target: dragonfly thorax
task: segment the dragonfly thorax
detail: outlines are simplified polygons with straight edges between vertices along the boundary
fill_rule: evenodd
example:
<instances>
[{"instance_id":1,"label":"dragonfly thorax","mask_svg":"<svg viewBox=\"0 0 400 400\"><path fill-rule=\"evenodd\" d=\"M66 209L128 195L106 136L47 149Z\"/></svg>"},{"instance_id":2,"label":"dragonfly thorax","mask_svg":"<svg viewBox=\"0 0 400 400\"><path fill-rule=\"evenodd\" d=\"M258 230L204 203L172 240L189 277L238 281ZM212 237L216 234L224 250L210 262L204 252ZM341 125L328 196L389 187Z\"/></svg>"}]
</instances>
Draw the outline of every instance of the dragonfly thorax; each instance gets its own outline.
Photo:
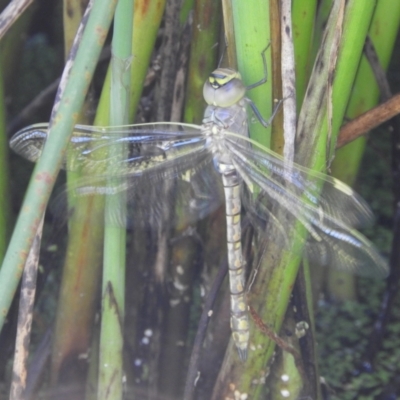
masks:
<instances>
[{"instance_id":1,"label":"dragonfly thorax","mask_svg":"<svg viewBox=\"0 0 400 400\"><path fill-rule=\"evenodd\" d=\"M219 166L221 164L231 165L230 153L226 148L226 133L234 133L248 137L248 131L246 105L245 99L242 99L237 103L229 107L218 107L211 105L207 106L204 115L202 126L202 134L209 138L209 147L214 156L214 163L217 169L220 173L224 173ZM230 141L235 141L235 139L230 137ZM226 167L222 167L223 170L230 169Z\"/></svg>"},{"instance_id":2,"label":"dragonfly thorax","mask_svg":"<svg viewBox=\"0 0 400 400\"><path fill-rule=\"evenodd\" d=\"M247 104L245 97L239 100L239 101L228 107L224 107L209 105L206 108L202 122L202 133L207 136L223 136L224 132L228 131L234 133L236 133L248 137L248 127L247 120L248 122L247 108L246 110Z\"/></svg>"},{"instance_id":3,"label":"dragonfly thorax","mask_svg":"<svg viewBox=\"0 0 400 400\"><path fill-rule=\"evenodd\" d=\"M244 98L246 92L246 88L243 83L239 72L226 68L218 68L210 74L209 78L206 81L203 88L203 95L207 104L219 107L230 107Z\"/></svg>"}]
</instances>

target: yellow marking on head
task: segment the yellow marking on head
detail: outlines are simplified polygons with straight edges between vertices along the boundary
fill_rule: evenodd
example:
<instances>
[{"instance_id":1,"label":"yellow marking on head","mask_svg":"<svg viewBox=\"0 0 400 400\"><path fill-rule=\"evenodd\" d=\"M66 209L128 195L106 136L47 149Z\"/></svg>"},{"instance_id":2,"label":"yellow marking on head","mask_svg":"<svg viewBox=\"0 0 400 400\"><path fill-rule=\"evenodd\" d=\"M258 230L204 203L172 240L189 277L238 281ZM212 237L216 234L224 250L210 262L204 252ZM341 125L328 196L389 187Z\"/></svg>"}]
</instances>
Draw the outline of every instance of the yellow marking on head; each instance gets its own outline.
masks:
<instances>
[{"instance_id":1,"label":"yellow marking on head","mask_svg":"<svg viewBox=\"0 0 400 400\"><path fill-rule=\"evenodd\" d=\"M225 85L232 80L235 79L241 80L242 79L240 73L234 70L227 68L218 68L211 73L208 79L212 87L216 89L221 87Z\"/></svg>"}]
</instances>

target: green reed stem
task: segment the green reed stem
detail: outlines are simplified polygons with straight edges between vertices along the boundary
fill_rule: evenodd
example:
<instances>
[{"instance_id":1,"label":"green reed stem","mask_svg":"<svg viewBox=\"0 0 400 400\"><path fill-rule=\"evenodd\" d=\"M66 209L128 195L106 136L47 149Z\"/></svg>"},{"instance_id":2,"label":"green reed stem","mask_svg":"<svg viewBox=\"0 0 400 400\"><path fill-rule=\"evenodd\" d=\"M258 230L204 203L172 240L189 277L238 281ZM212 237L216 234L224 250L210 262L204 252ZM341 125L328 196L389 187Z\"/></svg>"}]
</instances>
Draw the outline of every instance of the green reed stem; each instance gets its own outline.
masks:
<instances>
[{"instance_id":1,"label":"green reed stem","mask_svg":"<svg viewBox=\"0 0 400 400\"><path fill-rule=\"evenodd\" d=\"M10 305L23 270L26 259L39 223L43 214L67 148L71 134L89 86L96 64L110 25L116 2L107 0L98 0L93 2L90 14L78 48L74 48L76 56L71 68L63 78L64 85L61 97L56 103L53 113L49 137L44 148L42 156L37 164L16 224L0 273L0 330L3 325Z\"/></svg>"}]
</instances>

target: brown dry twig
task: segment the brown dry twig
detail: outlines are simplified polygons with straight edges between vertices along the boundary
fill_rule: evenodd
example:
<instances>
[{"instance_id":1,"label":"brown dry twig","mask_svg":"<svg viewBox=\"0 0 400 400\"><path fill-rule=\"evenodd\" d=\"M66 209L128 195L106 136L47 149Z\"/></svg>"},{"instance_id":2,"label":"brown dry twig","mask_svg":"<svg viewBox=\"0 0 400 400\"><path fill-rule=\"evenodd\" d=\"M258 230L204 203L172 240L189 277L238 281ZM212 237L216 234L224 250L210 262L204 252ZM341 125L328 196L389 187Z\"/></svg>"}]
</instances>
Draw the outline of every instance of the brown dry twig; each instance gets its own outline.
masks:
<instances>
[{"instance_id":1,"label":"brown dry twig","mask_svg":"<svg viewBox=\"0 0 400 400\"><path fill-rule=\"evenodd\" d=\"M389 120L398 114L400 114L400 94L397 94L387 101L359 116L343 126L340 130L336 147L339 148L363 135L372 129Z\"/></svg>"},{"instance_id":2,"label":"brown dry twig","mask_svg":"<svg viewBox=\"0 0 400 400\"><path fill-rule=\"evenodd\" d=\"M261 331L263 333L276 343L281 349L288 352L294 356L296 364L301 364L300 354L294 347L281 338L269 327L265 324L255 310L249 305L249 310L250 314L253 319L255 324Z\"/></svg>"}]
</instances>

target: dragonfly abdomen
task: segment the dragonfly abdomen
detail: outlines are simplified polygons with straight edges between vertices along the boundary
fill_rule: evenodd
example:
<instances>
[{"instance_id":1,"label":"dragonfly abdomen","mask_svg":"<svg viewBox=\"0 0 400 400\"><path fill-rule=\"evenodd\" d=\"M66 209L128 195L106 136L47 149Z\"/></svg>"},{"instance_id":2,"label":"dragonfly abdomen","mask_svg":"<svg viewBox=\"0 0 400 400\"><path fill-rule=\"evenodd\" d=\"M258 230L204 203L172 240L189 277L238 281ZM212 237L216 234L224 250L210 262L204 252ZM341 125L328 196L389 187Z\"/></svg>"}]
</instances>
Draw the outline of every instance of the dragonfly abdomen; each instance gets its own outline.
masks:
<instances>
[{"instance_id":1,"label":"dragonfly abdomen","mask_svg":"<svg viewBox=\"0 0 400 400\"><path fill-rule=\"evenodd\" d=\"M240 179L236 171L231 165L220 164L219 168L221 172L225 196L226 209L228 257L229 275L229 279L231 302L231 317L230 321L231 325L233 339L238 350L239 355L242 360L246 360L249 338L249 320L245 295L245 264L243 260L241 242L241 225L240 214L241 210L240 187Z\"/></svg>"}]
</instances>

